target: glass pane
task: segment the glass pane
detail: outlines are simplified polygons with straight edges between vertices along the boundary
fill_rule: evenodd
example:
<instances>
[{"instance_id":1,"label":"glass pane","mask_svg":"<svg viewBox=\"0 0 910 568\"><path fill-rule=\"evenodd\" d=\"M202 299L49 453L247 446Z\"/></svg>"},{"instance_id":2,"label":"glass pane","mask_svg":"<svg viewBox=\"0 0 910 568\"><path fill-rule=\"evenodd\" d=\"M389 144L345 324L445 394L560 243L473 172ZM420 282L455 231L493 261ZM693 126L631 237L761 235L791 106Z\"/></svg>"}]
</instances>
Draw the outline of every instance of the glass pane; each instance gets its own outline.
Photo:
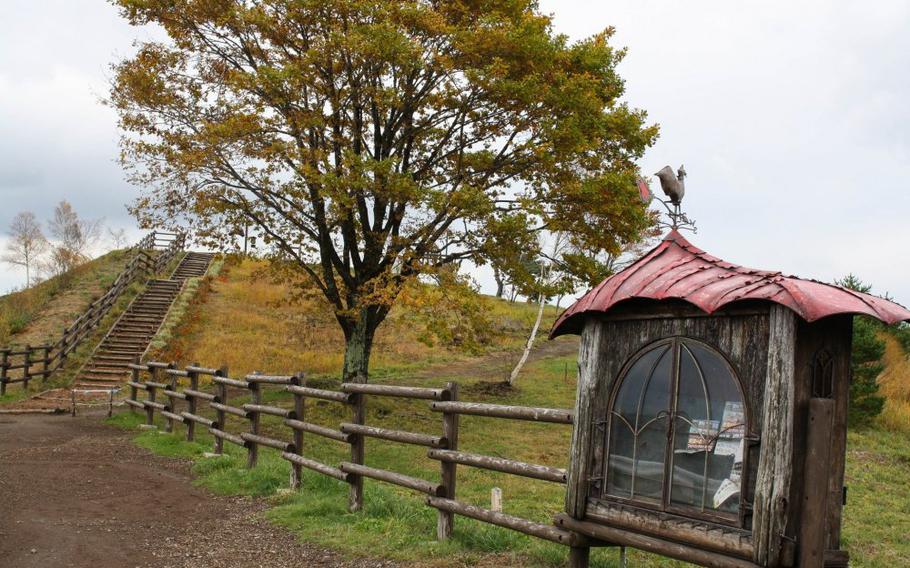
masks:
<instances>
[{"instance_id":1,"label":"glass pane","mask_svg":"<svg viewBox=\"0 0 910 568\"><path fill-rule=\"evenodd\" d=\"M616 398L611 416L611 434L607 493L615 496L661 502L662 497L671 382L672 352L669 345L662 345L655 348L638 359L627 372Z\"/></svg>"},{"instance_id":2,"label":"glass pane","mask_svg":"<svg viewBox=\"0 0 910 568\"><path fill-rule=\"evenodd\" d=\"M680 348L679 386L675 425L671 503L701 510L734 513L738 512L745 424L743 401L735 379L720 356L698 344L686 342Z\"/></svg>"}]
</instances>

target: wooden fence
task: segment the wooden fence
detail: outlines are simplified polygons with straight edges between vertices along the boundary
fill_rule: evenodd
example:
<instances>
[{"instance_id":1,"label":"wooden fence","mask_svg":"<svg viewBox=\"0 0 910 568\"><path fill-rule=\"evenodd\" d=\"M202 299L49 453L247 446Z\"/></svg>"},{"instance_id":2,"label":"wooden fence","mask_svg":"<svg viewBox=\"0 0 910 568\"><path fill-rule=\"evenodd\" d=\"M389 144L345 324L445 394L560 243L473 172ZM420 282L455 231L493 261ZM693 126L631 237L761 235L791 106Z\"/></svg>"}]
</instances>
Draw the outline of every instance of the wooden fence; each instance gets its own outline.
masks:
<instances>
[{"instance_id":1,"label":"wooden fence","mask_svg":"<svg viewBox=\"0 0 910 568\"><path fill-rule=\"evenodd\" d=\"M28 390L30 381L35 378L45 380L64 365L69 354L77 348L101 322L124 292L134 282L145 275L160 273L184 248L186 235L154 231L147 235L132 248L133 256L104 294L92 302L82 314L64 330L57 341L36 346L28 345L17 347L9 346L0 348L0 396L4 395L9 384L22 383L24 388ZM157 250L158 254L151 253Z\"/></svg>"},{"instance_id":2,"label":"wooden fence","mask_svg":"<svg viewBox=\"0 0 910 568\"><path fill-rule=\"evenodd\" d=\"M298 489L303 467L349 484L349 510L356 511L363 507L363 479L368 478L406 488L426 496L426 504L437 510L437 539L444 540L451 536L456 514L530 535L570 547L570 566L586 566L589 549L594 543L576 532L465 503L456 498L456 469L459 465L478 468L560 484L566 484L566 471L562 469L462 451L458 444L461 416L475 416L566 425L573 425L573 412L569 410L460 402L456 382L439 388L344 383L338 391L308 387L303 374L283 376L251 374L241 378L230 378L226 366L216 370L195 365L180 369L173 364L158 362L140 363L138 359L131 365L130 396L125 402L133 409L144 412L147 426L154 426L156 412L166 420L165 430L171 432L183 424L187 440L194 440L198 426L207 428L214 438L214 454L223 454L225 441L247 449L247 467L256 467L260 446L274 448L292 465L291 488ZM439 416L439 430L431 434L391 429L366 424L366 400L369 396L427 400L430 412ZM439 462L439 481L431 481L365 465L365 438L426 447L428 457ZM319 436L349 446L351 459L334 465L323 463L305 455L304 434ZM307 421L307 400L328 401L346 408L351 420L333 429ZM288 436L279 438L262 435L260 419L263 414L282 418ZM284 391L293 395L293 409L263 404L264 389ZM228 431L228 415L244 419L246 427L239 431ZM202 376L210 377L213 393L199 390ZM237 396L249 396L249 403L230 404ZM210 418L203 415L203 405L207 405Z\"/></svg>"}]
</instances>

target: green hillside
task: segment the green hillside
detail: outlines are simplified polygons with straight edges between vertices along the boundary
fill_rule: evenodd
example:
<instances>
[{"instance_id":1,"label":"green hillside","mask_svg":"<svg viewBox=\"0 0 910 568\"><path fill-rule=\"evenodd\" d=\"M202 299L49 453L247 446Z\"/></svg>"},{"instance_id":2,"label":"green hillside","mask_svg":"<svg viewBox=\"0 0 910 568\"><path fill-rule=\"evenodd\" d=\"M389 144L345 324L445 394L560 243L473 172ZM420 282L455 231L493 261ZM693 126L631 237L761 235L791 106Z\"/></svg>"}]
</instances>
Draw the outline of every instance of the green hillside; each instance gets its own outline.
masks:
<instances>
[{"instance_id":1,"label":"green hillside","mask_svg":"<svg viewBox=\"0 0 910 568\"><path fill-rule=\"evenodd\" d=\"M116 250L88 262L65 274L48 279L31 288L0 296L0 346L11 345L42 344L47 340L56 340L62 330L80 315L95 298L102 295L125 266L130 257L126 251Z\"/></svg>"}]
</instances>

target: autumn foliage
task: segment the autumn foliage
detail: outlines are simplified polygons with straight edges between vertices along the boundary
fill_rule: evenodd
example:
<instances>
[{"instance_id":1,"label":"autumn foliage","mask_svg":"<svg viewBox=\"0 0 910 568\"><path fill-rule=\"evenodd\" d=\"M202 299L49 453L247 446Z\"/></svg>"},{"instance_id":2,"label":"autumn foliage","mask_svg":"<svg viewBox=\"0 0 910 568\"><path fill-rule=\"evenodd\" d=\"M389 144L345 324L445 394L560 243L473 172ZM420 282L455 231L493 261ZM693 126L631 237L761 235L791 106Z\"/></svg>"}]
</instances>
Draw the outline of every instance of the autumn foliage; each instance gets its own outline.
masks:
<instances>
[{"instance_id":1,"label":"autumn foliage","mask_svg":"<svg viewBox=\"0 0 910 568\"><path fill-rule=\"evenodd\" d=\"M541 231L565 233L578 250L618 252L625 243L635 241L650 221L634 187L635 161L656 138L657 128L646 124L645 114L620 101L624 88L615 68L625 52L610 46L611 28L576 44L553 32L551 20L530 0L431 1L421 0L218 0L115 0L125 18L135 25L158 24L167 31L168 41L140 43L136 55L116 64L110 103L118 111L123 134L122 157L134 181L146 189L132 210L145 225L190 225L201 241L224 247L241 226L253 225L276 261L293 263L329 302L346 338L345 379L366 381L371 346L376 329L409 281L466 260L479 264L490 262L518 276L528 268L517 253L535 250Z\"/></svg>"}]
</instances>

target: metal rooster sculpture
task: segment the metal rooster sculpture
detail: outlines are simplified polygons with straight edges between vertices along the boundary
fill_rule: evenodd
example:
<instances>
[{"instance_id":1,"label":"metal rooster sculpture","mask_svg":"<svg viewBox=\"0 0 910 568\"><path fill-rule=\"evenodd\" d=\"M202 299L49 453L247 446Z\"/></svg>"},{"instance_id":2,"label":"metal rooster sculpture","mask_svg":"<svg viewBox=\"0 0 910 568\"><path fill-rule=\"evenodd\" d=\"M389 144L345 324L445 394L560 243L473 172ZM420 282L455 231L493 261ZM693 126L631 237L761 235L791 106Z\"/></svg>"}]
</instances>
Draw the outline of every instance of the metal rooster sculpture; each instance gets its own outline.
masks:
<instances>
[{"instance_id":1,"label":"metal rooster sculpture","mask_svg":"<svg viewBox=\"0 0 910 568\"><path fill-rule=\"evenodd\" d=\"M683 165L675 172L668 164L655 174L658 178L662 189L669 201L659 200L665 207L672 223L667 224L661 223L675 230L686 229L697 232L695 222L689 219L681 210L681 203L685 195L685 183L686 171Z\"/></svg>"},{"instance_id":2,"label":"metal rooster sculpture","mask_svg":"<svg viewBox=\"0 0 910 568\"><path fill-rule=\"evenodd\" d=\"M674 206L679 207L685 194L685 188L684 179L686 175L684 166L680 166L679 171L675 174L668 164L655 174L659 178L662 190L667 195Z\"/></svg>"}]
</instances>

